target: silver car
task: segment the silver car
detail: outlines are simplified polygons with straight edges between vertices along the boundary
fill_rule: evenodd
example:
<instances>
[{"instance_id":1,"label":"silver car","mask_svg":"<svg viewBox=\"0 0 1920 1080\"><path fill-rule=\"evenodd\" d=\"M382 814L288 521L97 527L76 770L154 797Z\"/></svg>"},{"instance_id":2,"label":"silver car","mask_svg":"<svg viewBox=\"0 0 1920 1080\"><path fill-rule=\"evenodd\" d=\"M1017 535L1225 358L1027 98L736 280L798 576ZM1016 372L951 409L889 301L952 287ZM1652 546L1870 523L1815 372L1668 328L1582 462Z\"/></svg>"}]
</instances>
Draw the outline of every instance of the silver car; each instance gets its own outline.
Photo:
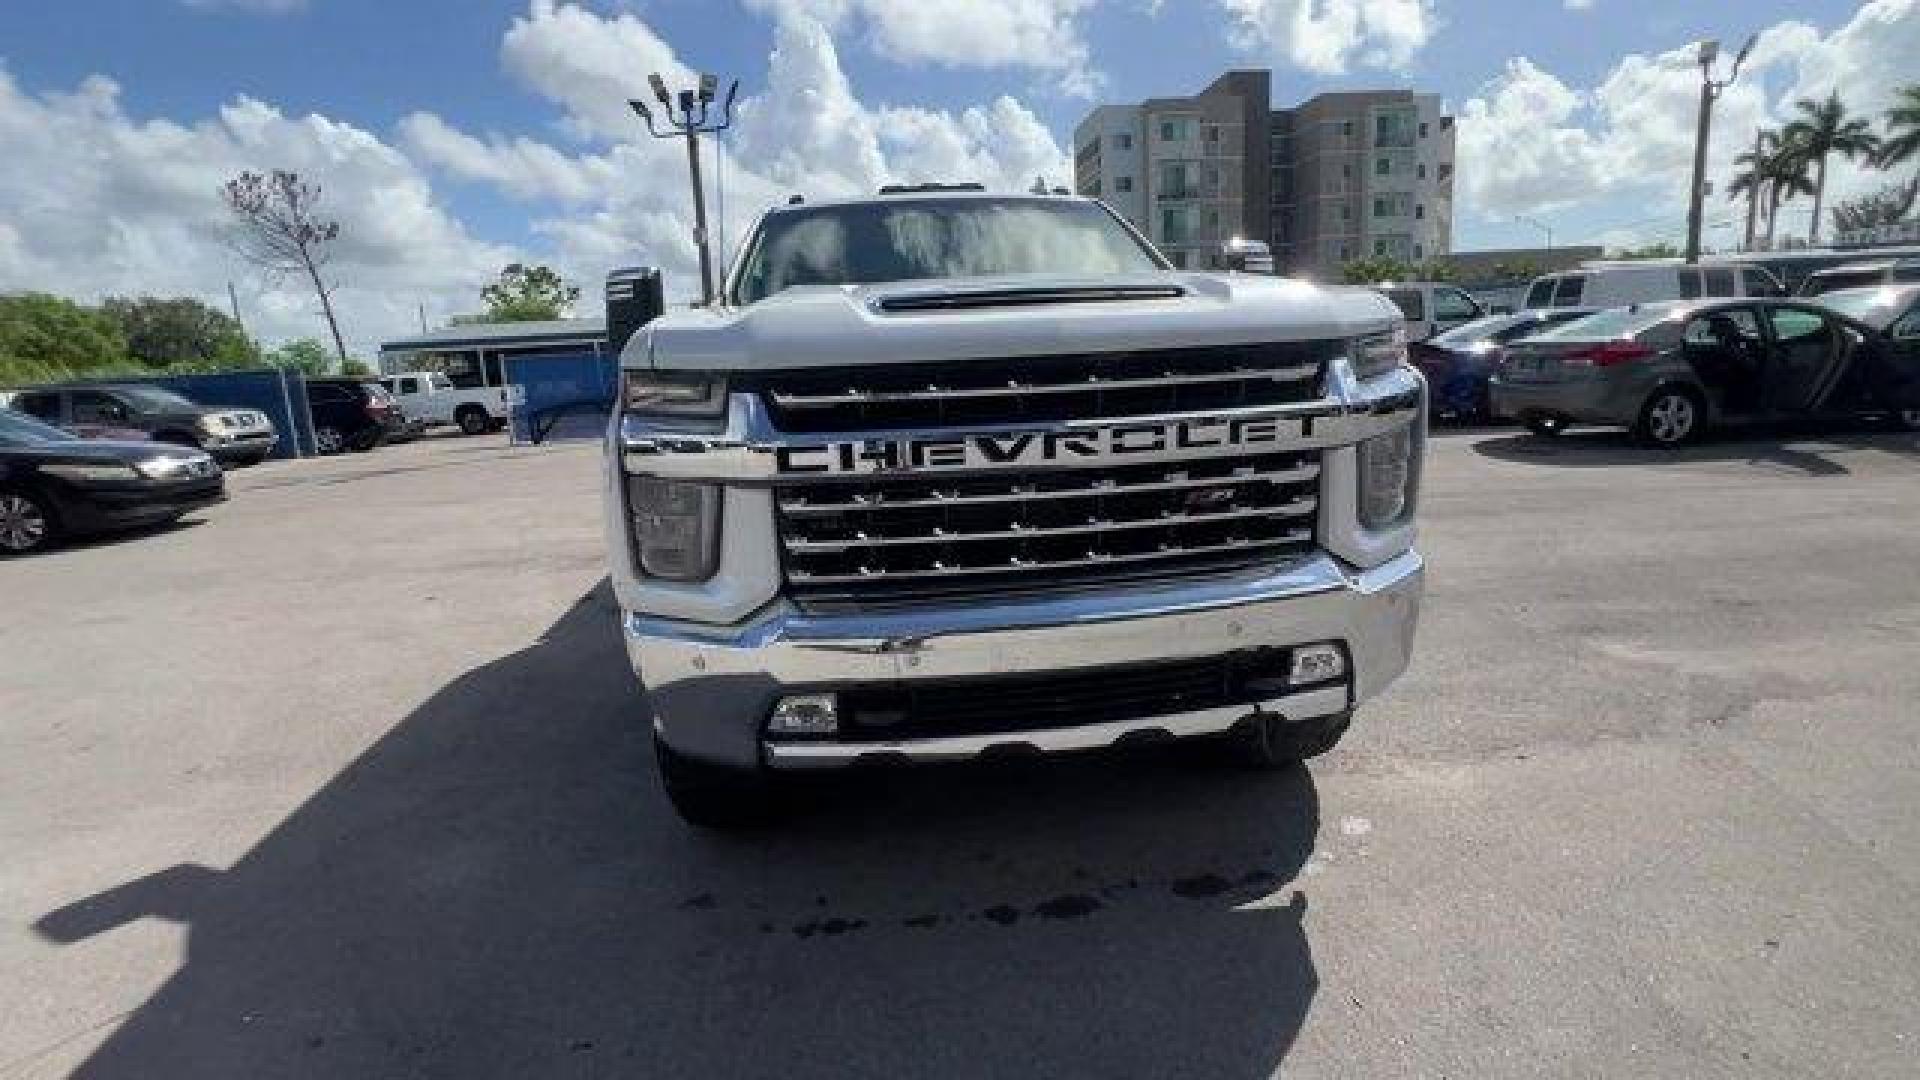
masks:
<instances>
[{"instance_id":1,"label":"silver car","mask_svg":"<svg viewBox=\"0 0 1920 1080\"><path fill-rule=\"evenodd\" d=\"M1553 437L1575 423L1623 426L1657 445L1676 445L1693 440L1715 425L1777 419L1887 415L1906 426L1920 421L1920 353L1914 343L1811 303L1762 299L1684 301L1610 309L1513 344L1489 385L1493 409L1499 416L1517 419L1538 435Z\"/></svg>"}]
</instances>

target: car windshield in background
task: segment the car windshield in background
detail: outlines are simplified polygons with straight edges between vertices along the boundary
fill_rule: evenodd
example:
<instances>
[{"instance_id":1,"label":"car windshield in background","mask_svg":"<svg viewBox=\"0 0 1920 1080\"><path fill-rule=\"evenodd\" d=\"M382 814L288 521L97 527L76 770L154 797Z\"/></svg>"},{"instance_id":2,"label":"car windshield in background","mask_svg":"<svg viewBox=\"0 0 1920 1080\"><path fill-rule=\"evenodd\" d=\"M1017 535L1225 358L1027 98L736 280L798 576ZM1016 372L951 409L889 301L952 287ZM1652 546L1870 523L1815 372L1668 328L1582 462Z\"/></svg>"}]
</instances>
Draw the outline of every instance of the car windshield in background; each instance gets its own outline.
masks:
<instances>
[{"instance_id":1,"label":"car windshield in background","mask_svg":"<svg viewBox=\"0 0 1920 1080\"><path fill-rule=\"evenodd\" d=\"M1821 294L1818 299L1819 304L1870 326L1884 330L1916 300L1920 298L1920 286L1903 287L1860 288Z\"/></svg>"},{"instance_id":2,"label":"car windshield in background","mask_svg":"<svg viewBox=\"0 0 1920 1080\"><path fill-rule=\"evenodd\" d=\"M1535 320L1531 316L1512 314L1485 317L1466 323L1437 335L1431 340L1435 345L1450 346L1463 346L1494 337L1501 332Z\"/></svg>"},{"instance_id":3,"label":"car windshield in background","mask_svg":"<svg viewBox=\"0 0 1920 1080\"><path fill-rule=\"evenodd\" d=\"M1648 328L1668 318L1671 313L1669 305L1646 305L1605 310L1546 330L1531 337L1533 341L1566 340L1580 341L1599 340L1612 340L1636 336Z\"/></svg>"},{"instance_id":4,"label":"car windshield in background","mask_svg":"<svg viewBox=\"0 0 1920 1080\"><path fill-rule=\"evenodd\" d=\"M0 446L27 446L74 440L74 436L62 430L8 409L0 408Z\"/></svg>"},{"instance_id":5,"label":"car windshield in background","mask_svg":"<svg viewBox=\"0 0 1920 1080\"><path fill-rule=\"evenodd\" d=\"M116 387L116 392L140 412L189 412L196 411L201 407L189 399L172 392L148 386Z\"/></svg>"},{"instance_id":6,"label":"car windshield in background","mask_svg":"<svg viewBox=\"0 0 1920 1080\"><path fill-rule=\"evenodd\" d=\"M766 218L740 272L734 300L745 305L799 285L885 282L968 276L1039 274L1102 275L1161 270L1158 258L1099 204L1074 200L966 198L962 199L908 199L774 211Z\"/></svg>"}]
</instances>

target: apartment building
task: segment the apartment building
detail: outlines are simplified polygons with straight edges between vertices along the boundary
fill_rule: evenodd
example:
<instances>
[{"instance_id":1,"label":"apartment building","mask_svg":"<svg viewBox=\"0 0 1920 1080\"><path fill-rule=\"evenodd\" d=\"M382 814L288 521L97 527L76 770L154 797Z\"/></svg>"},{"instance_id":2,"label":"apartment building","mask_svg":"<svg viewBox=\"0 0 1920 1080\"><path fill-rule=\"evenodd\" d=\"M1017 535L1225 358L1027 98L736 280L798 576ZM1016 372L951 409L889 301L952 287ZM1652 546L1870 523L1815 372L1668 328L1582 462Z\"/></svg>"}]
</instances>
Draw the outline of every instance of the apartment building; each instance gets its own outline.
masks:
<instances>
[{"instance_id":1,"label":"apartment building","mask_svg":"<svg viewBox=\"0 0 1920 1080\"><path fill-rule=\"evenodd\" d=\"M1321 94L1293 109L1272 109L1269 72L1232 70L1194 96L1098 106L1075 128L1075 190L1106 201L1148 235L1175 264L1196 269L1223 268L1222 246L1234 236L1268 241L1280 272L1330 279L1347 260L1373 255L1418 262L1444 257L1450 251L1455 138L1453 119L1441 113L1439 96L1404 90Z\"/></svg>"}]
</instances>

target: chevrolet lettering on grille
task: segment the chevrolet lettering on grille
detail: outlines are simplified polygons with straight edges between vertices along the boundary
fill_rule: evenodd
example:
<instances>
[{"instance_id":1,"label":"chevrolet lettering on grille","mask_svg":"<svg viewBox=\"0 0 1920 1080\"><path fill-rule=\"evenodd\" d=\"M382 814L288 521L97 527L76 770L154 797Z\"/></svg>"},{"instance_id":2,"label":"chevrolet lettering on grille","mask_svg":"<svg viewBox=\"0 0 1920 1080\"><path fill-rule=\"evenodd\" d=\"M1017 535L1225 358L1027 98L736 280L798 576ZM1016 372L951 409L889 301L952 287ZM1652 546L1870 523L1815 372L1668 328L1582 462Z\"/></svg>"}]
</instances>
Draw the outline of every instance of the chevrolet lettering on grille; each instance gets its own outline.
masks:
<instances>
[{"instance_id":1,"label":"chevrolet lettering on grille","mask_svg":"<svg viewBox=\"0 0 1920 1080\"><path fill-rule=\"evenodd\" d=\"M1266 416L1186 418L1174 421L1125 424L1090 430L1008 432L905 439L861 439L806 446L781 446L777 452L778 471L784 475L867 474L936 470L968 471L1125 461L1145 455L1193 457L1219 456L1311 438L1313 417Z\"/></svg>"}]
</instances>

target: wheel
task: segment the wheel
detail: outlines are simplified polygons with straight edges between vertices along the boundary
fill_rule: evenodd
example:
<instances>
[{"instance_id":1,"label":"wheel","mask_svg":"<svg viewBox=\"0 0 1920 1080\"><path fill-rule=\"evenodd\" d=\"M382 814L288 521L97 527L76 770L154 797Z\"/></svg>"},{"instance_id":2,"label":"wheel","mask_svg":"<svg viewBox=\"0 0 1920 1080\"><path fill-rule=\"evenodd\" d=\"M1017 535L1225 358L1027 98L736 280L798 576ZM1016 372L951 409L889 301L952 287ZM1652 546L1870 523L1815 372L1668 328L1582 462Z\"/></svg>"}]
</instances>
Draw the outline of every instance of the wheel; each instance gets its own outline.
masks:
<instances>
[{"instance_id":1,"label":"wheel","mask_svg":"<svg viewBox=\"0 0 1920 1080\"><path fill-rule=\"evenodd\" d=\"M1547 415L1535 415L1524 419L1525 426L1534 435L1545 438L1556 438L1567 430L1567 424L1564 418Z\"/></svg>"},{"instance_id":2,"label":"wheel","mask_svg":"<svg viewBox=\"0 0 1920 1080\"><path fill-rule=\"evenodd\" d=\"M464 405L456 413L455 419L464 435L475 436L484 434L492 429L492 420L483 408L473 405Z\"/></svg>"},{"instance_id":3,"label":"wheel","mask_svg":"<svg viewBox=\"0 0 1920 1080\"><path fill-rule=\"evenodd\" d=\"M57 523L51 510L39 496L19 491L0 492L0 554L19 555L38 551L51 544L57 534Z\"/></svg>"},{"instance_id":4,"label":"wheel","mask_svg":"<svg viewBox=\"0 0 1920 1080\"><path fill-rule=\"evenodd\" d=\"M321 456L328 456L340 453L345 447L345 437L339 429L331 426L316 427L314 434L316 450Z\"/></svg>"},{"instance_id":5,"label":"wheel","mask_svg":"<svg viewBox=\"0 0 1920 1080\"><path fill-rule=\"evenodd\" d=\"M774 805L771 782L760 773L709 765L676 753L655 735L654 748L663 787L677 814L688 824L705 829L724 830L744 829L767 823L773 815Z\"/></svg>"},{"instance_id":6,"label":"wheel","mask_svg":"<svg viewBox=\"0 0 1920 1080\"><path fill-rule=\"evenodd\" d=\"M1636 436L1656 446L1676 447L1694 440L1705 426L1705 407L1698 395L1690 389L1670 387L1656 390L1643 406L1635 430Z\"/></svg>"},{"instance_id":7,"label":"wheel","mask_svg":"<svg viewBox=\"0 0 1920 1080\"><path fill-rule=\"evenodd\" d=\"M1920 409L1899 410L1891 415L1891 421L1896 429L1909 432L1920 431Z\"/></svg>"},{"instance_id":8,"label":"wheel","mask_svg":"<svg viewBox=\"0 0 1920 1080\"><path fill-rule=\"evenodd\" d=\"M1235 762L1250 767L1264 769L1285 768L1330 751L1344 735L1351 721L1351 710L1337 714L1291 721L1277 715L1264 715L1242 722L1228 735L1228 745Z\"/></svg>"}]
</instances>

